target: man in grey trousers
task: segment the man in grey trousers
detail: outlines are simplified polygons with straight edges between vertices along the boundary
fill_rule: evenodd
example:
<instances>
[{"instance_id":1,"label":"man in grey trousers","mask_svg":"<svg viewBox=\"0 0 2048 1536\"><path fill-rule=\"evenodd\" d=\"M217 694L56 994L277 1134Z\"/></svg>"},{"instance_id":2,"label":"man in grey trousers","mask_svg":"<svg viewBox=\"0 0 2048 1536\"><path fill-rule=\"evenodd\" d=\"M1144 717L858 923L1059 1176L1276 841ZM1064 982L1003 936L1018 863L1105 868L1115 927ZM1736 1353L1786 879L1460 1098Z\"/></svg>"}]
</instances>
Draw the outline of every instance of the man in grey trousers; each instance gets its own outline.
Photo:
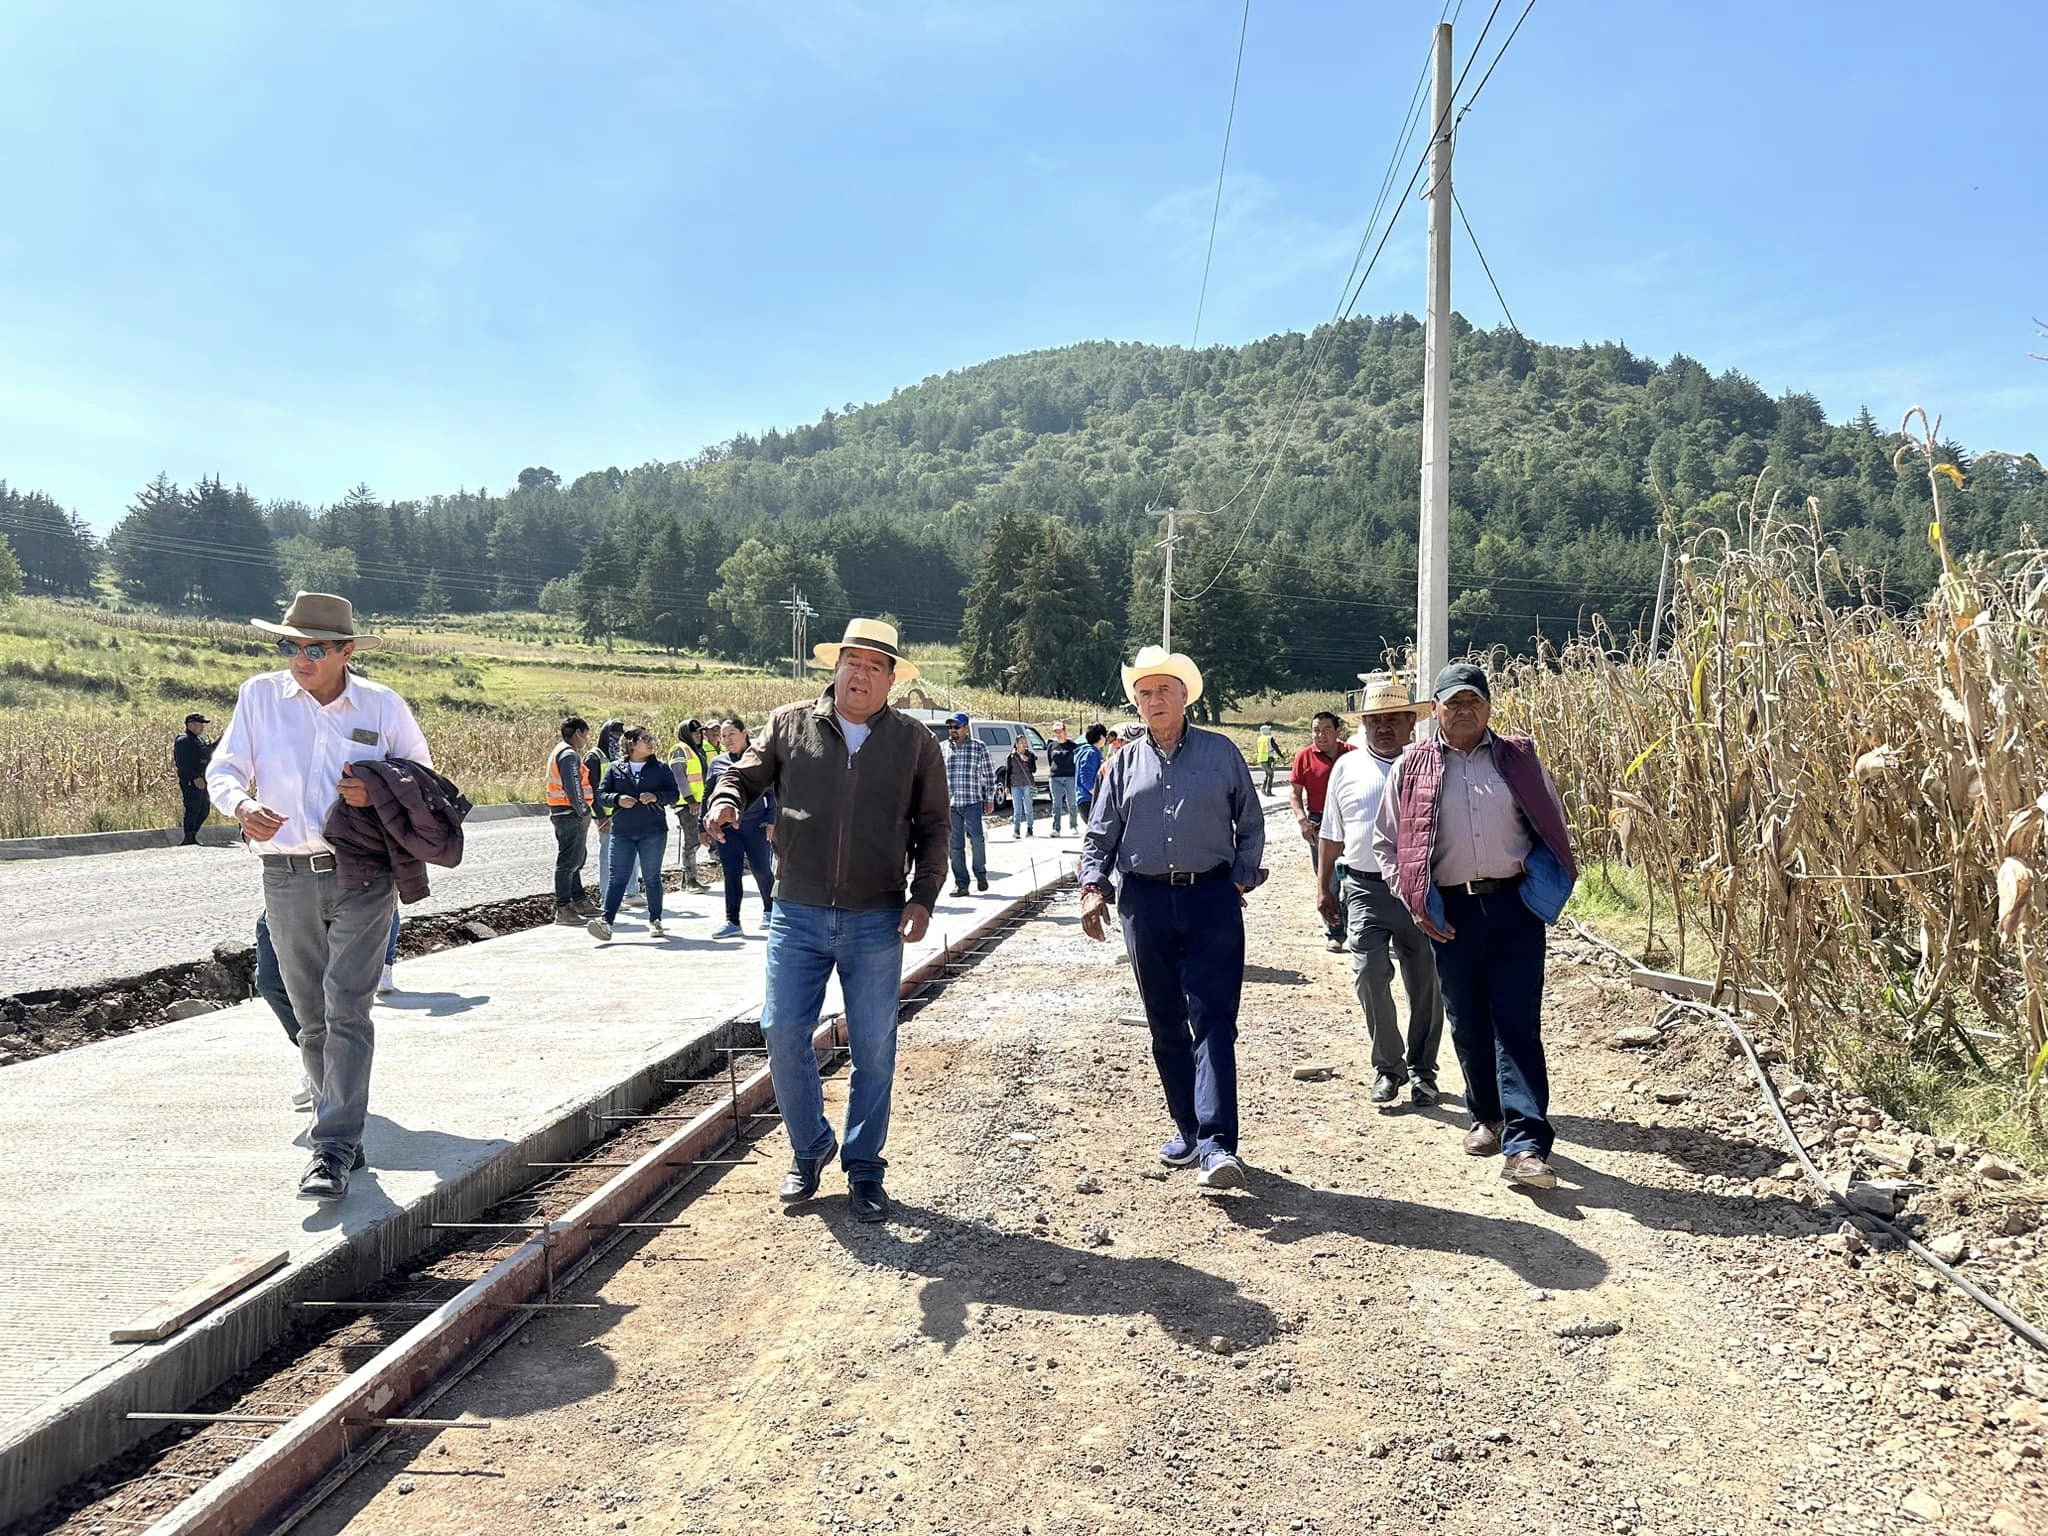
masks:
<instances>
[{"instance_id":1,"label":"man in grey trousers","mask_svg":"<svg viewBox=\"0 0 2048 1536\"><path fill-rule=\"evenodd\" d=\"M374 1047L371 1011L398 898L389 873L362 887L341 888L335 855L322 830L337 798L359 808L370 803L365 783L351 776L351 763L395 757L430 765L428 746L407 703L390 688L349 673L349 658L376 637L356 634L350 602L338 596L300 592L279 622L251 621L274 636L288 669L257 675L241 685L234 714L207 769L207 789L214 806L240 824L251 846L261 852L265 916L288 998L298 1023L302 1064L313 1091L312 1159L297 1184L300 1198L331 1202L344 1198L352 1171L365 1165L362 1144Z\"/></svg>"},{"instance_id":2,"label":"man in grey trousers","mask_svg":"<svg viewBox=\"0 0 2048 1536\"><path fill-rule=\"evenodd\" d=\"M1445 1020L1433 948L1385 877L1372 850L1373 827L1387 777L1412 738L1417 718L1431 707L1414 704L1399 678L1368 678L1362 701L1362 749L1340 755L1332 767L1318 837L1319 908L1327 923L1344 927L1347 948L1351 951L1355 990L1369 1027L1375 1076L1370 1096L1375 1105L1391 1107L1406 1083L1414 1104L1425 1107L1437 1103L1437 1060ZM1409 1024L1405 1043L1391 992L1397 959L1408 1001Z\"/></svg>"}]
</instances>

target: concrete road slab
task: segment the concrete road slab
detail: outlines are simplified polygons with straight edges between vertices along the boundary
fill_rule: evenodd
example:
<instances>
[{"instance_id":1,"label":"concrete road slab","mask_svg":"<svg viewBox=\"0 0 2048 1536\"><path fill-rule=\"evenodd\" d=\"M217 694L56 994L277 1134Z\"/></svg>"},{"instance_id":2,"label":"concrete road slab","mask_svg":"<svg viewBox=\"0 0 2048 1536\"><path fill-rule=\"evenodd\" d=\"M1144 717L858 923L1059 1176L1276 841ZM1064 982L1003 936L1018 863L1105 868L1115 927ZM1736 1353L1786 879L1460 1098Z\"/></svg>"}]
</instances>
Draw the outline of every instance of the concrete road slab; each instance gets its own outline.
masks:
<instances>
[{"instance_id":1,"label":"concrete road slab","mask_svg":"<svg viewBox=\"0 0 2048 1536\"><path fill-rule=\"evenodd\" d=\"M399 963L400 994L377 1007L378 1047L364 1170L339 1207L301 1203L294 1190L308 1153L295 1141L309 1119L290 1108L298 1061L264 1004L245 1004L7 1068L0 1100L0 1523L30 1508L129 1439L117 1416L130 1408L177 1409L260 1354L279 1335L285 1306L325 1264L371 1278L422 1244L427 1220L457 1219L528 1180L521 1167L553 1129L572 1146L587 1139L582 1110L638 1078L650 1094L665 1063L729 1019L760 1007L763 936L714 942L722 899L670 896L666 941L648 938L642 912L622 917L615 942L601 947L580 929L549 927ZM194 1327L155 1345L111 1345L108 1333L238 1252L289 1250L288 1268ZM990 841L990 894L940 902L927 939L904 955L908 970L990 911L1073 868L1079 839L996 839ZM253 869L234 855L168 849L180 858L235 859L235 885L254 891ZM65 862L105 867L128 855Z\"/></svg>"}]
</instances>

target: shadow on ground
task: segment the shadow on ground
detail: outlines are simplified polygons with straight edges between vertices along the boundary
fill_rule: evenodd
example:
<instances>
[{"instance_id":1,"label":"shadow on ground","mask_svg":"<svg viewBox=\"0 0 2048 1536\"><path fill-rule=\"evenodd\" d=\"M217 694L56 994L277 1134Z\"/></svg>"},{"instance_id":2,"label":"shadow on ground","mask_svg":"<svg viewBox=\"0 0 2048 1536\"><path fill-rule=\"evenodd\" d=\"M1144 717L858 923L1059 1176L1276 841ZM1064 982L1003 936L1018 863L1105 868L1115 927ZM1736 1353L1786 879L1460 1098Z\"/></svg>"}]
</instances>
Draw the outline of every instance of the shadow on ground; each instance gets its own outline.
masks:
<instances>
[{"instance_id":1,"label":"shadow on ground","mask_svg":"<svg viewBox=\"0 0 2048 1536\"><path fill-rule=\"evenodd\" d=\"M980 1303L1080 1317L1151 1316L1166 1333L1197 1344L1220 1333L1247 1348L1267 1341L1277 1322L1269 1307L1244 1297L1232 1283L1192 1265L1157 1257L1119 1257L1106 1250L1084 1250L899 1203L887 1226L867 1226L853 1220L842 1200L827 1200L814 1207L829 1231L856 1259L931 1278L920 1294L925 1334L949 1347L965 1336L968 1307Z\"/></svg>"}]
</instances>

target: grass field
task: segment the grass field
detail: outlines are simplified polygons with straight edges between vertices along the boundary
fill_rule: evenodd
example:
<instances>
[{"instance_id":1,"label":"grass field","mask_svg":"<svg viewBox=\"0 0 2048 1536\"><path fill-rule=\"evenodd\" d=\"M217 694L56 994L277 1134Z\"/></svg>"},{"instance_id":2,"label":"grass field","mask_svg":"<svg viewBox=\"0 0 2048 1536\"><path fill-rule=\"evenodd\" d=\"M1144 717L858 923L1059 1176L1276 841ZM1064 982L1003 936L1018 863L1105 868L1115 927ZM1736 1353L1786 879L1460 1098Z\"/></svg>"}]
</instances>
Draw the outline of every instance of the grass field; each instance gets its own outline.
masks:
<instances>
[{"instance_id":1,"label":"grass field","mask_svg":"<svg viewBox=\"0 0 2048 1536\"><path fill-rule=\"evenodd\" d=\"M0 770L0 838L175 825L180 809L168 751L185 713L196 708L224 723L243 678L279 665L269 642L244 626L172 616L109 612L28 598L0 611ZM611 651L584 644L558 619L533 612L469 616L448 624L379 626L390 644L363 654L363 673L400 691L415 709L441 766L478 804L538 798L545 758L565 712L651 725L668 741L681 718L738 715L756 724L780 704L815 695L821 674L802 683L777 672L626 646ZM924 675L897 700L1042 722L1121 718L1121 713L1078 701L1002 694L958 685L959 657L951 647L919 646L912 653ZM1295 746L1305 740L1306 713L1290 725ZM1245 743L1255 727L1249 723L1227 728Z\"/></svg>"}]
</instances>

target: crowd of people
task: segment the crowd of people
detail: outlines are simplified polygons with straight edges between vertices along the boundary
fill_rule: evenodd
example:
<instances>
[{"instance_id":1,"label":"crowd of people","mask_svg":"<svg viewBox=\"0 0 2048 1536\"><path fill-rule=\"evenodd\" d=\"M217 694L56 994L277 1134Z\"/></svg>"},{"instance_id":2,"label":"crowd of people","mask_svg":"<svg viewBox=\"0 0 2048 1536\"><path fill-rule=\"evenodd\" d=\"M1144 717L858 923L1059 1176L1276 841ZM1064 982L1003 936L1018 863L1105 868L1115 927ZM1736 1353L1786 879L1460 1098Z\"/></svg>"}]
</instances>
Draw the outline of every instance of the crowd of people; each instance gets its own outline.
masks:
<instances>
[{"instance_id":1,"label":"crowd of people","mask_svg":"<svg viewBox=\"0 0 2048 1536\"><path fill-rule=\"evenodd\" d=\"M626 906L644 902L649 936L663 938L663 871L673 815L683 887L700 891L698 850L711 849L724 873L725 937L741 936L746 879L752 877L767 938L761 1027L792 1159L780 1196L807 1202L836 1154L857 1219L882 1220L903 946L923 938L950 863L954 896L987 890L986 829L999 781L1010 791L1013 837L1035 836L1035 754L1021 736L999 769L962 712L947 719L944 740L887 701L918 673L887 622L857 619L815 654L831 675L821 695L776 709L757 737L741 719L682 721L666 757L652 727L567 717L545 767L545 796L556 844L555 917L608 943ZM1487 673L1462 663L1443 669L1422 704L1395 678L1368 680L1353 742L1335 712L1319 713L1289 772L1289 803L1315 872L1317 920L1331 949L1348 953L1373 1059L1375 1105L1438 1104L1437 1055L1446 1018L1466 1083L1467 1153L1504 1156L1503 1177L1527 1189L1554 1185L1540 1014L1545 941L1576 876L1562 805L1530 741L1493 733ZM404 699L348 665L376 637L358 633L346 599L301 592L270 631L287 667L248 679L217 746L194 714L175 750L181 790L197 785L263 858L258 986L299 1048L304 1077L294 1101L313 1115L301 1197L339 1201L360 1167L374 1040L369 1011L396 952L398 903L425 895L424 865L457 863L468 801L432 768L429 746ZM1143 1003L1170 1133L1158 1155L1208 1189L1244 1188L1235 1057L1249 895L1265 881L1265 809L1252 772L1277 766L1278 742L1267 729L1251 762L1226 736L1189 723L1203 680L1189 655L1146 646L1121 675L1136 722L1088 725L1078 743L1056 722L1047 748L1054 836L1079 831L1082 932L1105 941L1114 911ZM827 1120L812 1040L836 972L851 1063L843 1131ZM594 835L600 870L595 894L582 883ZM1398 969L1407 999L1405 1034L1390 989Z\"/></svg>"}]
</instances>

